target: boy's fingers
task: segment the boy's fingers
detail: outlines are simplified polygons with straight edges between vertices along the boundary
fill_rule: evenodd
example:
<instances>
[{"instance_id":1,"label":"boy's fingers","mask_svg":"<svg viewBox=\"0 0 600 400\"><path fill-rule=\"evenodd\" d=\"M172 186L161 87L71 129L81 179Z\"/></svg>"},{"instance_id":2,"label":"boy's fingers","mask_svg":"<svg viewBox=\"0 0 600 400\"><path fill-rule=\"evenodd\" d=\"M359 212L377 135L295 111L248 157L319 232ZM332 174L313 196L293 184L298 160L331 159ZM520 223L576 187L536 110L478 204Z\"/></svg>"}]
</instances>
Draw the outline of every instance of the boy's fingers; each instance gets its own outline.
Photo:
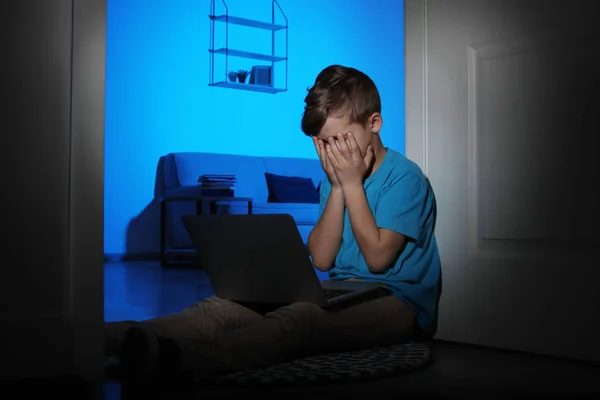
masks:
<instances>
[{"instance_id":1,"label":"boy's fingers","mask_svg":"<svg viewBox=\"0 0 600 400\"><path fill-rule=\"evenodd\" d=\"M338 163L338 156L334 153L338 152L339 154L339 150L337 148L335 143L326 146L326 150L329 161L331 164L333 168L338 168L339 164Z\"/></svg>"},{"instance_id":2,"label":"boy's fingers","mask_svg":"<svg viewBox=\"0 0 600 400\"><path fill-rule=\"evenodd\" d=\"M340 161L344 159L344 157L338 146L339 146L339 143L336 143L335 139L332 138L334 137L330 137L329 140L329 146L327 146L327 153L330 157L334 159L330 160L333 162L334 167L337 166L337 161Z\"/></svg>"},{"instance_id":3,"label":"boy's fingers","mask_svg":"<svg viewBox=\"0 0 600 400\"><path fill-rule=\"evenodd\" d=\"M352 132L351 131L348 135L348 140L349 144L352 154L358 156L362 156L360 149L358 145L357 141Z\"/></svg>"},{"instance_id":4,"label":"boy's fingers","mask_svg":"<svg viewBox=\"0 0 600 400\"><path fill-rule=\"evenodd\" d=\"M319 158L321 155L320 150L319 143L318 139L317 139L313 137L313 144L316 150L318 155L319 155Z\"/></svg>"}]
</instances>

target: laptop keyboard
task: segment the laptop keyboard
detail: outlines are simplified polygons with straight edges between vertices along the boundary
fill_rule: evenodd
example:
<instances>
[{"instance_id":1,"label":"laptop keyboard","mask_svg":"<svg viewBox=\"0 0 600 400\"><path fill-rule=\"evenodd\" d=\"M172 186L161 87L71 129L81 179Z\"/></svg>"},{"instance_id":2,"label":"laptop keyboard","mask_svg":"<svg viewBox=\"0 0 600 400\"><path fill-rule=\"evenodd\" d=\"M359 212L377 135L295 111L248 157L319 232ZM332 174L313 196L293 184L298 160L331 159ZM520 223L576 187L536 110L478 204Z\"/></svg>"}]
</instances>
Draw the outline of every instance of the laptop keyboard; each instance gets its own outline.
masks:
<instances>
[{"instance_id":1,"label":"laptop keyboard","mask_svg":"<svg viewBox=\"0 0 600 400\"><path fill-rule=\"evenodd\" d=\"M346 294L352 292L351 290L335 289L324 289L325 300L326 299L327 300Z\"/></svg>"}]
</instances>

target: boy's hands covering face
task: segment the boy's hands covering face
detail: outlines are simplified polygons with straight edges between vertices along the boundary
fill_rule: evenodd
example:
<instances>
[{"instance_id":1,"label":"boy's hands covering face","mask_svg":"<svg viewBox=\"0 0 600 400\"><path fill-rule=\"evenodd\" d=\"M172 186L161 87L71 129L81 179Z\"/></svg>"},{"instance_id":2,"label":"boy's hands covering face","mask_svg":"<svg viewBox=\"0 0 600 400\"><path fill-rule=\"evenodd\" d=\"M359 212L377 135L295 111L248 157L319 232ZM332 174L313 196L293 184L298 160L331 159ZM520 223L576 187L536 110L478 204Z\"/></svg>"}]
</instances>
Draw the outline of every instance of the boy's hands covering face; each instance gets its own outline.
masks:
<instances>
[{"instance_id":1,"label":"boy's hands covering face","mask_svg":"<svg viewBox=\"0 0 600 400\"><path fill-rule=\"evenodd\" d=\"M336 141L332 136L328 140L328 146L326 146L327 164L332 166L336 177L341 186L358 184L362 186L364 178L372 163L374 158L374 154L372 146L367 147L366 155L363 156L354 135L350 131L345 138L341 133L338 133Z\"/></svg>"},{"instance_id":2,"label":"boy's hands covering face","mask_svg":"<svg viewBox=\"0 0 600 400\"><path fill-rule=\"evenodd\" d=\"M318 155L321 162L322 167L326 174L330 182L332 187L338 186L339 182L336 177L336 175L332 164L329 160L326 150L326 142L313 136L313 142Z\"/></svg>"}]
</instances>

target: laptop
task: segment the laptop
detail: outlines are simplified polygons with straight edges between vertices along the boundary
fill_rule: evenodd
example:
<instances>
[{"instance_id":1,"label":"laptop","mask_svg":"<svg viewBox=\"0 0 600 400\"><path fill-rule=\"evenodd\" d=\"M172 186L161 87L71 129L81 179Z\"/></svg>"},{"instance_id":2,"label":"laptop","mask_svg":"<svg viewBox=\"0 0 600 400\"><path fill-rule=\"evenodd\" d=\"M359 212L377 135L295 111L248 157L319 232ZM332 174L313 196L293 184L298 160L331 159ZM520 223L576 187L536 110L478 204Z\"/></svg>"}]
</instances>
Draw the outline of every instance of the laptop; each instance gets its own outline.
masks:
<instances>
[{"instance_id":1,"label":"laptop","mask_svg":"<svg viewBox=\"0 0 600 400\"><path fill-rule=\"evenodd\" d=\"M303 241L293 218L288 214L225 214L221 215L186 215L181 218L197 252L198 261L207 274L216 296L230 301L275 305L285 305L297 302L310 302L325 308L339 304L383 287L383 284L358 281L338 281L328 280L320 281L310 259L308 251Z\"/></svg>"}]
</instances>

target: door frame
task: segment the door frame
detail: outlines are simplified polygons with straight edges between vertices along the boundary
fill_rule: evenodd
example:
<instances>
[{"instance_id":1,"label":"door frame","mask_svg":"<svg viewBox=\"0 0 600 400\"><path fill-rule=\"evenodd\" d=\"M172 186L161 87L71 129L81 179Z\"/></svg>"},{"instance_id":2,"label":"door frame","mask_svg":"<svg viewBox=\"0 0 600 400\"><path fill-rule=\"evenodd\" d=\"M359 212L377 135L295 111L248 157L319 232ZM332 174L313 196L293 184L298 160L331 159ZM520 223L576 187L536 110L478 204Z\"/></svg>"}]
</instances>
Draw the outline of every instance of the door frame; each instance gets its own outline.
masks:
<instances>
[{"instance_id":1,"label":"door frame","mask_svg":"<svg viewBox=\"0 0 600 400\"><path fill-rule=\"evenodd\" d=\"M427 84L428 74L427 29L427 0L404 0L405 36L405 126L406 156L417 164L427 177L429 171L428 158L428 88ZM407 63L408 58L411 62Z\"/></svg>"}]
</instances>

